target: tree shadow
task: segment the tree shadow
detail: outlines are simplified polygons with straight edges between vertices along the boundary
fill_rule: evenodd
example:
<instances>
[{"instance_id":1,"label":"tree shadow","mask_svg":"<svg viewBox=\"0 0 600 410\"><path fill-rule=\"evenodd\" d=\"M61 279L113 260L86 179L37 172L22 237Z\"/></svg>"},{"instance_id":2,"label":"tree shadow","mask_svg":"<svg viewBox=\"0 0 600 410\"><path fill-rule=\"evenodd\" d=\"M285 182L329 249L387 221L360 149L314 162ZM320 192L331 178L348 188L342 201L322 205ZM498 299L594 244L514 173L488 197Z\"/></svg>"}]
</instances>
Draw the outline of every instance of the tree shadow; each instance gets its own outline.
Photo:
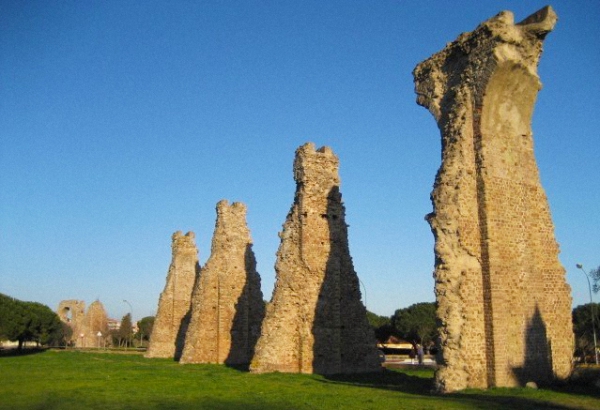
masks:
<instances>
[{"instance_id":1,"label":"tree shadow","mask_svg":"<svg viewBox=\"0 0 600 410\"><path fill-rule=\"evenodd\" d=\"M548 340L546 327L539 308L536 303L534 313L527 326L525 334L525 354L523 366L513 368L512 370L520 386L525 386L526 383L532 381L539 385L549 386L555 379L553 372L551 342Z\"/></svg>"},{"instance_id":2,"label":"tree shadow","mask_svg":"<svg viewBox=\"0 0 600 410\"><path fill-rule=\"evenodd\" d=\"M235 307L235 313L230 330L231 344L228 356L225 360L225 365L240 370L247 371L251 360L254 354L256 344L260 335L261 328L261 324L264 318L265 311L260 284L260 277L256 269L256 260L252 249L252 245L248 244L245 251L244 259L246 275L246 280L244 284L243 289Z\"/></svg>"}]
</instances>

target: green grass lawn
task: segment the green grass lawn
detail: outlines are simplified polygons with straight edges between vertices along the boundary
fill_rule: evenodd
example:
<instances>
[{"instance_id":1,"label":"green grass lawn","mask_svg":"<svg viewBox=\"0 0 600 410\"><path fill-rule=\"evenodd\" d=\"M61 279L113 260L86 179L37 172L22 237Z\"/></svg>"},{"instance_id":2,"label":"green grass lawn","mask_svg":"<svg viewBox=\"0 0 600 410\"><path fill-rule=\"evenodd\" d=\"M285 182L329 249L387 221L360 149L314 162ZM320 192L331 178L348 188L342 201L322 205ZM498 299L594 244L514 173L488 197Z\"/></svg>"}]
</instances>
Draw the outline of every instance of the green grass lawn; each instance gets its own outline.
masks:
<instances>
[{"instance_id":1,"label":"green grass lawn","mask_svg":"<svg viewBox=\"0 0 600 410\"><path fill-rule=\"evenodd\" d=\"M552 408L557 409L600 409L600 389L594 387L583 377L578 385L574 383L550 390L512 389L471 390L455 394L437 395L431 393L433 371L429 369L389 370L380 374L330 377L292 374L270 374L258 375L218 365L182 365L166 359L145 359L140 355L133 355L68 351L47 351L42 353L19 356L0 357L0 409L145 409L297 409L508 409Z\"/></svg>"}]
</instances>

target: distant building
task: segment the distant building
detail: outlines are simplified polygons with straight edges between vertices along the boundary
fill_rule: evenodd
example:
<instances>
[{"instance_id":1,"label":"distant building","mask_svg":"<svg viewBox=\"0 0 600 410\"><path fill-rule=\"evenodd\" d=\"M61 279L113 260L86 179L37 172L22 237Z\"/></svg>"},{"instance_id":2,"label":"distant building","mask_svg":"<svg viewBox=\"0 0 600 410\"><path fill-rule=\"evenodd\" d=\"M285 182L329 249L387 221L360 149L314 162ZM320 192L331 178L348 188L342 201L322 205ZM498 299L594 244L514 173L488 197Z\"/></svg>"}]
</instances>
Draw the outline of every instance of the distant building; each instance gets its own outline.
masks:
<instances>
[{"instance_id":1,"label":"distant building","mask_svg":"<svg viewBox=\"0 0 600 410\"><path fill-rule=\"evenodd\" d=\"M119 330L122 322L116 319L110 318L106 320L108 321L107 322L108 330L111 331L115 331Z\"/></svg>"}]
</instances>

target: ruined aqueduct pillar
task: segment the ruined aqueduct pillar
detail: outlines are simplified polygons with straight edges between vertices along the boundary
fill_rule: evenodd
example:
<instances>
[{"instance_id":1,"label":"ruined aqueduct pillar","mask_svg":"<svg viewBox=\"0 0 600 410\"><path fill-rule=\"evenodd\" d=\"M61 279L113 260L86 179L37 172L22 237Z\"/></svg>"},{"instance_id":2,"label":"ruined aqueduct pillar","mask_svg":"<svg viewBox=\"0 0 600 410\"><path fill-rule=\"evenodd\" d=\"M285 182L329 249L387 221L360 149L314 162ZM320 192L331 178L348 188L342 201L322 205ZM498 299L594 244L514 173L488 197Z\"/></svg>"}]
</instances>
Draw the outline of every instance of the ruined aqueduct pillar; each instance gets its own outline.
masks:
<instances>
[{"instance_id":1,"label":"ruined aqueduct pillar","mask_svg":"<svg viewBox=\"0 0 600 410\"><path fill-rule=\"evenodd\" d=\"M268 305L255 355L250 366L251 372L289 372L331 374L375 371L380 369L374 335L366 320L366 308L362 305L358 281L349 252L344 208L339 190L338 159L330 148L324 147L316 151L314 145L309 143L297 149L294 165L294 175L297 185L294 203L284 224L275 268L277 275L272 300Z\"/></svg>"},{"instance_id":2,"label":"ruined aqueduct pillar","mask_svg":"<svg viewBox=\"0 0 600 410\"><path fill-rule=\"evenodd\" d=\"M102 303L98 300L94 301L88 308L87 312L85 312L85 302L78 300L64 300L60 302L57 312L60 319L68 325L72 329L72 333L69 342L79 348L90 348L103 347L110 344L110 338L108 328L108 317ZM102 336L97 336L99 331Z\"/></svg>"},{"instance_id":3,"label":"ruined aqueduct pillar","mask_svg":"<svg viewBox=\"0 0 600 410\"><path fill-rule=\"evenodd\" d=\"M83 339L81 336L83 329L85 317L85 302L80 300L64 300L59 303L57 311L59 318L71 328L72 331L71 338L67 341L77 347L82 347Z\"/></svg>"},{"instance_id":4,"label":"ruined aqueduct pillar","mask_svg":"<svg viewBox=\"0 0 600 410\"><path fill-rule=\"evenodd\" d=\"M553 10L547 6L515 26L511 12L503 12L483 23L474 32L461 34L457 40L416 67L414 73L418 103L429 109L436 119L442 135L442 164L438 172L432 196L434 211L428 218L436 241L435 287L441 336L443 366L435 376L440 391L452 391L469 387L516 386L531 381L546 382L554 377L563 378L570 374L573 342L570 289L565 280L565 272L558 259L559 248L556 242L547 199L541 185L533 150L531 119L536 97L541 86L537 73L537 66L545 36L553 29L557 19Z\"/></svg>"},{"instance_id":5,"label":"ruined aqueduct pillar","mask_svg":"<svg viewBox=\"0 0 600 410\"><path fill-rule=\"evenodd\" d=\"M192 292L196 277L199 272L198 253L194 240L195 236L193 232L188 232L185 236L179 231L172 235L172 260L168 273L165 287L160 296L157 314L148 350L145 356L150 357L173 358L178 359L182 352L185 335L189 321Z\"/></svg>"},{"instance_id":6,"label":"ruined aqueduct pillar","mask_svg":"<svg viewBox=\"0 0 600 410\"><path fill-rule=\"evenodd\" d=\"M76 345L78 347L103 347L111 342L108 333L108 316L102 303L98 299L89 305L78 334L72 337L78 337ZM101 336L97 336L100 331Z\"/></svg>"},{"instance_id":7,"label":"ruined aqueduct pillar","mask_svg":"<svg viewBox=\"0 0 600 410\"><path fill-rule=\"evenodd\" d=\"M193 293L191 319L186 335L184 348L180 363L222 363L236 365L249 363L254 351L264 313L264 304L260 287L260 277L256 270L256 263L249 230L246 221L246 205L236 202L230 206L225 199L216 204L217 218L211 248L211 254L202 271Z\"/></svg>"}]
</instances>

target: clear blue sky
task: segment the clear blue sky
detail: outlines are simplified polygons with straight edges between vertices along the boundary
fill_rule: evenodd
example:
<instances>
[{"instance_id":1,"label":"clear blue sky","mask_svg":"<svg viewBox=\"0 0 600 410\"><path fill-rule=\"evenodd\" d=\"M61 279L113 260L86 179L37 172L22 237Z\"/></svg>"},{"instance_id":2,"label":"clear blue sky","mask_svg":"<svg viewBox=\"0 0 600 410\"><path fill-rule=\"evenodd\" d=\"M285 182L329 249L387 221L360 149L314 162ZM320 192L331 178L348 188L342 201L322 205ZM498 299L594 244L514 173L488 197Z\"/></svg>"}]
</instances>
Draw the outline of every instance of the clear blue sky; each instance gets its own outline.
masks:
<instances>
[{"instance_id":1,"label":"clear blue sky","mask_svg":"<svg viewBox=\"0 0 600 410\"><path fill-rule=\"evenodd\" d=\"M43 302L55 310L62 299L102 300L111 317L119 318L130 310L123 300L131 302L135 319L155 313L171 259L171 235L175 230L195 231L202 264L208 259L218 200L245 202L265 299L271 298L278 234L294 198L292 166L295 149L307 141L330 146L339 157L353 262L366 291L367 308L383 316L420 301L433 301L433 237L423 216L432 210L429 196L440 161L440 135L432 116L415 102L411 72L415 65L501 10L512 10L518 22L547 3L539 1L174 1L5 1L0 2L0 292L22 299ZM538 96L533 125L536 154L544 188L548 196L575 305L589 301L585 279L574 265L580 262L588 269L600 266L600 174L598 165L600 122L600 3L596 1L553 1L560 22L547 38L539 70L544 87Z\"/></svg>"}]
</instances>

